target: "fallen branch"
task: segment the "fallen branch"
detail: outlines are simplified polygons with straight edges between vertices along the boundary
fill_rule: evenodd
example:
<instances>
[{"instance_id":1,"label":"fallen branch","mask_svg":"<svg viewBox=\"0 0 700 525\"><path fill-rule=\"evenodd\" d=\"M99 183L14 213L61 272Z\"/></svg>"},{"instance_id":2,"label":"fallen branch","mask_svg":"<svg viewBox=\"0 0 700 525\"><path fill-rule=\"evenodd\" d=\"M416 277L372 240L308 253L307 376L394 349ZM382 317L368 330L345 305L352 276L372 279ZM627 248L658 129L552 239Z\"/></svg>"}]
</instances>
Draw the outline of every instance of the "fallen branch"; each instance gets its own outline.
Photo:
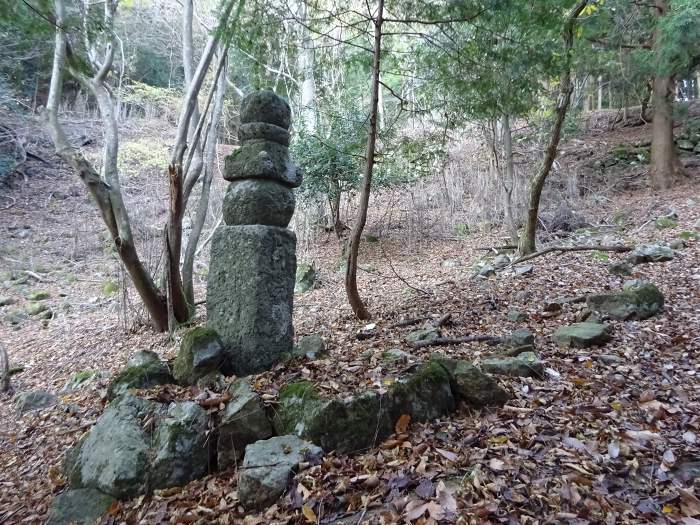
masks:
<instances>
[{"instance_id":1,"label":"fallen branch","mask_svg":"<svg viewBox=\"0 0 700 525\"><path fill-rule=\"evenodd\" d=\"M526 256L521 257L511 262L509 266L524 262L549 253L556 252L562 253L567 252L590 251L615 252L622 253L632 251L633 247L622 245L611 245L609 246L602 245L598 246L575 246L569 247L559 246L549 247Z\"/></svg>"},{"instance_id":2,"label":"fallen branch","mask_svg":"<svg viewBox=\"0 0 700 525\"><path fill-rule=\"evenodd\" d=\"M406 319L399 321L389 326L389 328L395 328L409 326L414 325L426 320L428 320L431 318L428 316Z\"/></svg>"},{"instance_id":3,"label":"fallen branch","mask_svg":"<svg viewBox=\"0 0 700 525\"><path fill-rule=\"evenodd\" d=\"M451 321L452 315L451 313L448 313L439 318L433 325L435 328L439 328L443 326Z\"/></svg>"},{"instance_id":4,"label":"fallen branch","mask_svg":"<svg viewBox=\"0 0 700 525\"><path fill-rule=\"evenodd\" d=\"M490 251L509 250L513 250L517 249L517 245L504 245L502 246L494 246L478 247L474 248L475 250L482 251Z\"/></svg>"},{"instance_id":5,"label":"fallen branch","mask_svg":"<svg viewBox=\"0 0 700 525\"><path fill-rule=\"evenodd\" d=\"M502 343L503 339L497 336L487 335L475 335L477 336L472 336L448 338L443 338L443 337L431 340L411 342L410 344L412 347L417 349L432 346L442 346L465 343L472 342L486 342L492 344Z\"/></svg>"}]
</instances>

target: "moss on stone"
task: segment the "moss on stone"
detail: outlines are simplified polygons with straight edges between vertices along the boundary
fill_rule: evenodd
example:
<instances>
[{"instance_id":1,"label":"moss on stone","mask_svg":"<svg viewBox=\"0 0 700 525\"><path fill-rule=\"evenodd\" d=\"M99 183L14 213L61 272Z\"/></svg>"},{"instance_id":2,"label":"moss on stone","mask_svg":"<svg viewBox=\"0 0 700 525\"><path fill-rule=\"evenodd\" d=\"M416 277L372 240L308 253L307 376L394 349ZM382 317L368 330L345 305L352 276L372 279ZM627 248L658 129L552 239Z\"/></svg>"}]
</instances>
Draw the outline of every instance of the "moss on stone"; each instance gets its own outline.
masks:
<instances>
[{"instance_id":1,"label":"moss on stone","mask_svg":"<svg viewBox=\"0 0 700 525\"><path fill-rule=\"evenodd\" d=\"M165 364L160 362L148 363L138 366L127 367L115 376L108 389L107 394L108 398L112 399L130 389L137 388L135 389L148 388L157 385L169 383L173 380Z\"/></svg>"}]
</instances>

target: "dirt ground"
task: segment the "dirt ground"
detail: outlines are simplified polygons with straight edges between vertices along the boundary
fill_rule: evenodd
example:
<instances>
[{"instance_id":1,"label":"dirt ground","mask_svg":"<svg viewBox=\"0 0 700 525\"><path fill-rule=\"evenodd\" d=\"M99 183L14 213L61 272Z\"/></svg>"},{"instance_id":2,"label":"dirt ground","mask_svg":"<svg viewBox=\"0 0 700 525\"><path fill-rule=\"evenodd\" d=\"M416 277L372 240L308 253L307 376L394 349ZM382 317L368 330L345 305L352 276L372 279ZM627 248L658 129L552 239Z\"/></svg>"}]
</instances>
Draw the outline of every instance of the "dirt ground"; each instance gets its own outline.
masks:
<instances>
[{"instance_id":1,"label":"dirt ground","mask_svg":"<svg viewBox=\"0 0 700 525\"><path fill-rule=\"evenodd\" d=\"M643 322L613 322L613 340L601 349L562 349L550 340L554 329L576 319L582 304L569 304L556 316L543 311L547 300L621 288L621 279L608 273L606 266L623 255L586 252L544 256L531 260L532 274L516 275L510 268L489 279L476 277L472 264L502 240L500 231L421 241L419 249L390 234L362 246L359 287L372 315L371 338L357 339L357 333L369 323L356 321L346 303L338 243L321 237L309 250L319 268L320 286L295 298L295 334L322 334L330 354L319 360L298 359L252 379L271 406L281 385L300 376L313 380L328 394L343 395L365 388L381 389L401 374L404 367L384 362L381 353L395 347L411 354L409 365L426 360L436 348L414 350L404 337L419 325L399 327L398 320L453 316L443 335L505 334L521 326L536 334L537 351L548 368L547 379L498 378L514 397L503 409L477 411L466 409L429 424L414 424L367 453L353 456L329 455L323 464L298 474L291 493L264 513L246 516L238 504L235 470L224 471L186 485L112 506L104 523L376 523L590 523L700 523L700 381L700 242L693 237L671 262L635 266L633 278L652 280L667 298L664 313ZM42 523L53 497L66 487L59 468L64 454L102 413L109 379L135 350L148 349L172 359L181 331L173 339L150 330L138 312L135 299L109 283L121 283L119 268L97 215L76 178L64 168L33 165L24 181L17 181L0 196L0 295L15 302L0 308L0 342L7 348L12 364L24 370L11 378L15 393L40 388L60 395L58 406L18 417L10 394L0 397L0 523ZM645 189L611 193L585 211L597 226L579 235L579 244L670 242L689 232L700 233L700 191L696 168L690 166L693 177L669 192L653 193ZM28 317L10 325L11 313L28 306L27 294L45 290L52 319ZM439 348L439 352L476 361L493 350L483 343L468 343ZM70 394L60 390L76 371L101 370L101 378ZM673 211L678 224L659 229L653 220ZM528 314L525 323L508 322L505 314L514 307ZM445 511L455 501L458 511L452 519Z\"/></svg>"}]
</instances>

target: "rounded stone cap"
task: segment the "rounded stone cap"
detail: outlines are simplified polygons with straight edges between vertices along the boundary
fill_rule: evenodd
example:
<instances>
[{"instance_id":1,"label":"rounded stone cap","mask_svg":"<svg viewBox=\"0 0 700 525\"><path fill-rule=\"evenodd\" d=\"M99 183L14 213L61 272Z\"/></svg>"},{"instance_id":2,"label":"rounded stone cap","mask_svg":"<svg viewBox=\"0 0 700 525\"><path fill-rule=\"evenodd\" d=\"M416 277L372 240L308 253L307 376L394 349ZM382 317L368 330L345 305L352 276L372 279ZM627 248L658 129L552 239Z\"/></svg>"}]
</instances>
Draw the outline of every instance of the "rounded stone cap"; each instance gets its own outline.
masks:
<instances>
[{"instance_id":1,"label":"rounded stone cap","mask_svg":"<svg viewBox=\"0 0 700 525\"><path fill-rule=\"evenodd\" d=\"M264 90L252 93L244 98L241 105L241 124L245 124L253 122L263 122L270 123L285 129L289 129L291 122L291 110L289 105L285 100L269 90Z\"/></svg>"}]
</instances>

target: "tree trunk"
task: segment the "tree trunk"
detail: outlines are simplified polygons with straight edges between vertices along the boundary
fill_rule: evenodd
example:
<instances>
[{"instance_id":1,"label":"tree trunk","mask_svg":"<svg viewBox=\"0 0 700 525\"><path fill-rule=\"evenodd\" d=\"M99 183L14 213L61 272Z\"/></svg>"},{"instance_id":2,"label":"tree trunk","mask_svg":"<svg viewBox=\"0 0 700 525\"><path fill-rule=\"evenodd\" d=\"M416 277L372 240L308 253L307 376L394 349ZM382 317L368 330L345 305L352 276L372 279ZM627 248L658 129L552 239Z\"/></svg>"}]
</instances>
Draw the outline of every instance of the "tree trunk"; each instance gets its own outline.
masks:
<instances>
[{"instance_id":1,"label":"tree trunk","mask_svg":"<svg viewBox=\"0 0 700 525\"><path fill-rule=\"evenodd\" d=\"M307 27L301 26L302 38L301 47L298 58L298 68L303 76L300 92L301 92L301 121L306 131L313 134L316 130L318 118L316 104L316 92L314 70L315 55L312 40ZM304 25L308 23L307 16L307 8L306 1L302 0L299 5L300 11L299 17L304 23Z\"/></svg>"},{"instance_id":2,"label":"tree trunk","mask_svg":"<svg viewBox=\"0 0 700 525\"><path fill-rule=\"evenodd\" d=\"M517 240L517 226L514 219L513 210L512 196L515 186L515 177L513 156L512 143L512 133L508 114L503 114L501 123L503 138L506 168L506 180L504 186L504 215L511 239Z\"/></svg>"},{"instance_id":3,"label":"tree trunk","mask_svg":"<svg viewBox=\"0 0 700 525\"><path fill-rule=\"evenodd\" d=\"M353 227L349 241L348 259L346 268L345 285L346 291L351 308L358 319L364 320L369 318L369 314L359 294L357 286L357 264L360 240L366 222L376 147L380 66L384 0L378 0L377 17L373 20L374 26L374 40L371 101L370 110L370 122L367 141L366 161L357 219Z\"/></svg>"},{"instance_id":4,"label":"tree trunk","mask_svg":"<svg viewBox=\"0 0 700 525\"><path fill-rule=\"evenodd\" d=\"M56 32L52 74L45 115L49 132L58 155L75 170L92 195L112 238L118 254L148 312L154 327L161 332L167 328L167 311L165 299L159 292L150 275L141 262L133 242L129 219L122 199L117 168L118 134L112 101L108 91L103 83L111 64L113 52L107 54L100 69L93 79L89 79L79 72L70 71L95 97L99 106L103 120L105 145L103 151L104 181L79 150L71 146L58 119L58 108L61 100L62 72L66 65L66 37L63 29L64 9L62 0L55 0ZM114 5L108 1L105 6L106 11ZM106 16L107 22L111 21L111 16Z\"/></svg>"},{"instance_id":5,"label":"tree trunk","mask_svg":"<svg viewBox=\"0 0 700 525\"><path fill-rule=\"evenodd\" d=\"M603 80L602 76L599 75L597 78L597 110L602 110L603 104Z\"/></svg>"},{"instance_id":6,"label":"tree trunk","mask_svg":"<svg viewBox=\"0 0 700 525\"><path fill-rule=\"evenodd\" d=\"M540 200L545 181L550 171L555 159L563 125L570 102L572 89L570 80L571 58L571 52L573 45L575 24L578 17L587 4L587 0L581 0L573 9L566 21L563 32L565 60L561 78L556 110L556 117L543 163L539 171L531 181L528 211L524 229L519 242L519 251L521 256L536 252L536 233Z\"/></svg>"},{"instance_id":7,"label":"tree trunk","mask_svg":"<svg viewBox=\"0 0 700 525\"><path fill-rule=\"evenodd\" d=\"M188 241L183 260L182 270L183 288L189 305L194 305L193 276L193 267L197 246L208 213L210 189L213 177L219 126L222 114L227 82L225 73L221 72L218 79L214 103L204 149L204 176L202 182L202 189L199 200L196 215ZM228 47L219 52L228 53Z\"/></svg>"},{"instance_id":8,"label":"tree trunk","mask_svg":"<svg viewBox=\"0 0 700 525\"><path fill-rule=\"evenodd\" d=\"M675 148L673 134L673 103L675 95L674 90L674 80L672 75L657 70L652 89L652 100L654 111L652 123L652 133L650 179L651 187L656 190L670 188L682 170ZM658 26L668 10L668 2L664 0L656 0L654 7ZM661 41L658 27L654 35L653 52L659 57ZM657 64L657 69L666 66Z\"/></svg>"}]
</instances>

